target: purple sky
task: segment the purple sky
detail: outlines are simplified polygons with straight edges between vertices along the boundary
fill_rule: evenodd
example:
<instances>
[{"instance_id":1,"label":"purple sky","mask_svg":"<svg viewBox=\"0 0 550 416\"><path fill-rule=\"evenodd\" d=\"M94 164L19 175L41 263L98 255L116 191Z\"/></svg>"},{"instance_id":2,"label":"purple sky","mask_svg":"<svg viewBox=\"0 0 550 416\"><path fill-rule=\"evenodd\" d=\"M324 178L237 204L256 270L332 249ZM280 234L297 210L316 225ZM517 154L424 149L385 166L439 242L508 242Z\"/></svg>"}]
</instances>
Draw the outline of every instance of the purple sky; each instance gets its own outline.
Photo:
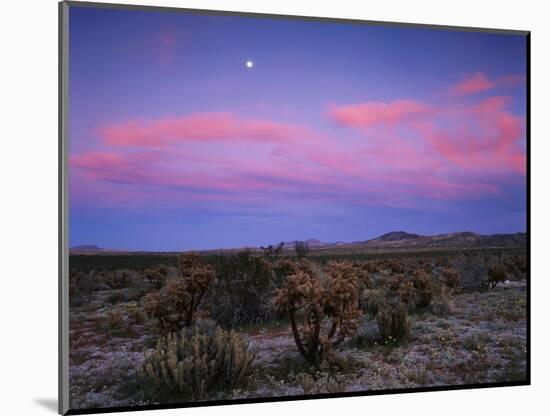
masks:
<instances>
[{"instance_id":1,"label":"purple sky","mask_svg":"<svg viewBox=\"0 0 550 416\"><path fill-rule=\"evenodd\" d=\"M524 36L336 23L143 11L70 7L70 244L141 250L181 250L262 245L286 240L317 238L326 241L365 240L393 230L430 234L458 231L473 231L485 234L526 231L525 77L526 41Z\"/></svg>"}]
</instances>

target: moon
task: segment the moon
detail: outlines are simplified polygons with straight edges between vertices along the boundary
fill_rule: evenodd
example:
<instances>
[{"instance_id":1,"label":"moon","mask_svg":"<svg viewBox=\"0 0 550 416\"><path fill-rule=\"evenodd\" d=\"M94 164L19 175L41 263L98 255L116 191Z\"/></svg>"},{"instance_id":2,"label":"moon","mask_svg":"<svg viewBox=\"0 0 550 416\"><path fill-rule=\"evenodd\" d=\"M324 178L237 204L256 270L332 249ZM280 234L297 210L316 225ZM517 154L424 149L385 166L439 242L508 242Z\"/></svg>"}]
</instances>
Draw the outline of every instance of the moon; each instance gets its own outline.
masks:
<instances>
[{"instance_id":1,"label":"moon","mask_svg":"<svg viewBox=\"0 0 550 416\"><path fill-rule=\"evenodd\" d=\"M248 60L246 63L246 67L250 69L250 67L251 69L254 65L253 61Z\"/></svg>"}]
</instances>

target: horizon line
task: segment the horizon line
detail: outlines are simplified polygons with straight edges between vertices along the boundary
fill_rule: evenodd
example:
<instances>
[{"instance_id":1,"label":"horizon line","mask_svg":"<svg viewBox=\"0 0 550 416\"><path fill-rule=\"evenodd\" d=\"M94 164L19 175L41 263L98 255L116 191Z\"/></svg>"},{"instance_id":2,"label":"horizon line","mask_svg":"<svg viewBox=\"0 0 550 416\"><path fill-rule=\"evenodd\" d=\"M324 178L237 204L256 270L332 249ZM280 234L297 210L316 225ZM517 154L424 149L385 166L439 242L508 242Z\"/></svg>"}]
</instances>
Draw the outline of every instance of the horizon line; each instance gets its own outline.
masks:
<instances>
[{"instance_id":1,"label":"horizon line","mask_svg":"<svg viewBox=\"0 0 550 416\"><path fill-rule=\"evenodd\" d=\"M345 240L324 241L317 238L299 239L292 239L275 243L269 243L265 245L247 245L228 247L224 247L184 249L163 250L145 249L110 248L101 247L95 244L80 244L69 247L69 250L77 250L81 247L91 246L96 247L98 251L142 252L159 253L188 252L201 252L208 251L231 250L261 249L263 247L274 246L282 243L286 244L298 242L306 242L314 240L324 244L349 244L367 242L371 241L392 233L403 233L413 235L420 237L432 237L444 235L459 234L475 234L481 236L509 235L520 234L527 234L527 230L522 231L495 233L485 234L473 231L456 231L434 234L422 234L400 230L395 230L384 233L377 236L361 240L343 241Z\"/></svg>"}]
</instances>

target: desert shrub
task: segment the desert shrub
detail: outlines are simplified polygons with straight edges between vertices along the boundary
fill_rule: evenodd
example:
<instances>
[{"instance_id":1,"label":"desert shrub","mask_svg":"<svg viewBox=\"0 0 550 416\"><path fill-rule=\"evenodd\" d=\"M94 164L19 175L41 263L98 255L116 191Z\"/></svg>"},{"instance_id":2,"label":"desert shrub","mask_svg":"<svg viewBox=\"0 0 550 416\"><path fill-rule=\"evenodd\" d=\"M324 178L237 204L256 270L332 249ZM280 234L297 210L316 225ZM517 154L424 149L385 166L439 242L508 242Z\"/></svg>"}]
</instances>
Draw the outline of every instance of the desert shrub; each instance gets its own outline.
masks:
<instances>
[{"instance_id":1,"label":"desert shrub","mask_svg":"<svg viewBox=\"0 0 550 416\"><path fill-rule=\"evenodd\" d=\"M444 268L442 271L442 278L443 282L448 288L453 289L457 289L460 285L460 275L456 269L447 267L449 268Z\"/></svg>"},{"instance_id":2,"label":"desert shrub","mask_svg":"<svg viewBox=\"0 0 550 416\"><path fill-rule=\"evenodd\" d=\"M378 266L377 262L373 261L369 261L364 263L364 267L367 271L367 272L371 274L378 273Z\"/></svg>"},{"instance_id":3,"label":"desert shrub","mask_svg":"<svg viewBox=\"0 0 550 416\"><path fill-rule=\"evenodd\" d=\"M508 262L506 265L506 271L510 279L520 279L524 278L522 273L514 262Z\"/></svg>"},{"instance_id":4,"label":"desert shrub","mask_svg":"<svg viewBox=\"0 0 550 416\"><path fill-rule=\"evenodd\" d=\"M377 289L367 289L362 292L361 297L361 305L364 312L369 314L375 317L381 305L386 302L386 289L379 288Z\"/></svg>"},{"instance_id":5,"label":"desert shrub","mask_svg":"<svg viewBox=\"0 0 550 416\"><path fill-rule=\"evenodd\" d=\"M323 271L318 271L313 264L306 265L294 274L287 277L283 285L275 294L274 303L280 311L288 314L294 339L299 351L309 363L317 366L331 355L334 347L338 345L346 338L357 332L362 314L358 304L358 287L357 278L351 264L344 262L338 263L330 262Z\"/></svg>"},{"instance_id":6,"label":"desert shrub","mask_svg":"<svg viewBox=\"0 0 550 416\"><path fill-rule=\"evenodd\" d=\"M452 289L445 285L435 285L436 289L434 292L434 295L429 307L430 312L437 316L445 316L453 313L455 309L454 302L452 296Z\"/></svg>"},{"instance_id":7,"label":"desert shrub","mask_svg":"<svg viewBox=\"0 0 550 416\"><path fill-rule=\"evenodd\" d=\"M489 267L487 280L484 283L485 286L489 288L494 288L500 282L504 282L507 278L507 272L505 267L501 263L493 266Z\"/></svg>"},{"instance_id":8,"label":"desert shrub","mask_svg":"<svg viewBox=\"0 0 550 416\"><path fill-rule=\"evenodd\" d=\"M187 271L191 269L196 265L200 263L198 254L194 252L186 252L188 253L183 253L177 256L176 263L179 272L183 274L187 273Z\"/></svg>"},{"instance_id":9,"label":"desert shrub","mask_svg":"<svg viewBox=\"0 0 550 416\"><path fill-rule=\"evenodd\" d=\"M263 323L272 321L278 316L270 300L278 284L272 265L265 258L255 255L249 251L242 251L236 255L224 257L218 266L217 273L218 279L211 292L208 300L211 305L213 318L219 323L233 328L238 325Z\"/></svg>"},{"instance_id":10,"label":"desert shrub","mask_svg":"<svg viewBox=\"0 0 550 416\"><path fill-rule=\"evenodd\" d=\"M429 306L433 299L435 287L435 283L423 269L416 269L412 274L408 276L401 274L395 275L385 281L385 285L380 289L368 292L367 297L373 297L365 302L368 306L367 311L376 316L382 304L398 302L405 306L408 312L412 312L418 308L425 308Z\"/></svg>"},{"instance_id":11,"label":"desert shrub","mask_svg":"<svg viewBox=\"0 0 550 416\"><path fill-rule=\"evenodd\" d=\"M198 400L205 399L210 391L228 390L234 388L249 375L254 357L247 344L241 336L232 331L225 331L219 327L212 331L203 331L196 327L192 330L183 329L178 335L170 334L159 339L154 350L145 354L145 359L141 369L141 373L152 387L152 395L156 397Z\"/></svg>"},{"instance_id":12,"label":"desert shrub","mask_svg":"<svg viewBox=\"0 0 550 416\"><path fill-rule=\"evenodd\" d=\"M336 375L332 375L329 373L322 373L320 372L315 374L315 377L307 373L301 373L296 376L296 380L298 384L302 389L305 395L313 394L332 393L341 393L346 391L346 385L344 376L340 374Z\"/></svg>"},{"instance_id":13,"label":"desert shrub","mask_svg":"<svg viewBox=\"0 0 550 416\"><path fill-rule=\"evenodd\" d=\"M126 294L127 302L136 302L142 300L143 296L150 292L151 289L148 283L142 279L134 279L133 284L129 288L125 289Z\"/></svg>"},{"instance_id":14,"label":"desert shrub","mask_svg":"<svg viewBox=\"0 0 550 416\"><path fill-rule=\"evenodd\" d=\"M176 309L177 303L177 288L173 286L169 287L165 287L161 290L163 295L158 291L147 294L144 299L144 309L148 317L152 319L156 319L158 322L160 332L165 334L176 331L181 326L182 314ZM177 285L180 282L173 282Z\"/></svg>"},{"instance_id":15,"label":"desert shrub","mask_svg":"<svg viewBox=\"0 0 550 416\"><path fill-rule=\"evenodd\" d=\"M75 305L78 301L80 297L78 282L78 273L76 270L72 269L69 272L69 301L71 305Z\"/></svg>"},{"instance_id":16,"label":"desert shrub","mask_svg":"<svg viewBox=\"0 0 550 416\"><path fill-rule=\"evenodd\" d=\"M278 286L283 282L286 277L292 274L296 271L297 264L293 260L283 259L272 263L273 270L275 277L276 282Z\"/></svg>"},{"instance_id":17,"label":"desert shrub","mask_svg":"<svg viewBox=\"0 0 550 416\"><path fill-rule=\"evenodd\" d=\"M448 258L440 258L436 260L435 265L437 267L447 268L451 267L450 262Z\"/></svg>"},{"instance_id":18,"label":"desert shrub","mask_svg":"<svg viewBox=\"0 0 550 416\"><path fill-rule=\"evenodd\" d=\"M367 288L371 285L370 284L369 278L370 274L368 266L364 263L353 263L354 271L358 279L359 285L363 288Z\"/></svg>"},{"instance_id":19,"label":"desert shrub","mask_svg":"<svg viewBox=\"0 0 550 416\"><path fill-rule=\"evenodd\" d=\"M434 287L434 283L429 275L423 270L417 270L413 275L413 283L415 291L416 303L416 307L421 308L425 308L429 306L432 300L433 296Z\"/></svg>"},{"instance_id":20,"label":"desert shrub","mask_svg":"<svg viewBox=\"0 0 550 416\"><path fill-rule=\"evenodd\" d=\"M307 257L307 256L309 252L309 247L307 242L303 241L296 241L294 247L296 254L297 258L299 259Z\"/></svg>"},{"instance_id":21,"label":"desert shrub","mask_svg":"<svg viewBox=\"0 0 550 416\"><path fill-rule=\"evenodd\" d=\"M105 302L110 304L113 305L130 300L128 296L128 293L124 290L112 290L108 292L107 291L107 296L105 298Z\"/></svg>"},{"instance_id":22,"label":"desert shrub","mask_svg":"<svg viewBox=\"0 0 550 416\"><path fill-rule=\"evenodd\" d=\"M103 278L104 281L110 289L114 289L115 290L127 288L131 284L132 280L131 281L130 275L128 271L116 271L110 272L105 274Z\"/></svg>"},{"instance_id":23,"label":"desert shrub","mask_svg":"<svg viewBox=\"0 0 550 416\"><path fill-rule=\"evenodd\" d=\"M369 288L374 289L383 289L387 288L388 284L388 279L386 275L384 274L380 274L372 275L373 274L369 275Z\"/></svg>"},{"instance_id":24,"label":"desert shrub","mask_svg":"<svg viewBox=\"0 0 550 416\"><path fill-rule=\"evenodd\" d=\"M471 254L467 255L457 256L453 263L453 267L460 273L460 283L462 287L469 288L479 288L485 282L487 275L487 267L485 258L478 254Z\"/></svg>"},{"instance_id":25,"label":"desert shrub","mask_svg":"<svg viewBox=\"0 0 550 416\"><path fill-rule=\"evenodd\" d=\"M342 375L338 376L323 376L316 382L321 385L321 392L324 392L332 394L339 393L343 393L347 391L346 381Z\"/></svg>"},{"instance_id":26,"label":"desert shrub","mask_svg":"<svg viewBox=\"0 0 550 416\"><path fill-rule=\"evenodd\" d=\"M149 317L158 320L159 326L162 333L174 332L184 326L189 326L192 322L194 315L200 304L200 298L193 292L188 283L182 279L177 279L168 282L160 291L147 294L144 299L145 311Z\"/></svg>"},{"instance_id":27,"label":"desert shrub","mask_svg":"<svg viewBox=\"0 0 550 416\"><path fill-rule=\"evenodd\" d=\"M184 326L190 326L193 322L194 318L207 290L215 279L215 273L213 268L198 263L198 256L191 254L186 254L178 257L178 266L180 273L180 277L168 282L158 291L150 293L144 298L145 309L148 316L158 320L160 329L165 334L171 332L175 332Z\"/></svg>"},{"instance_id":28,"label":"desert shrub","mask_svg":"<svg viewBox=\"0 0 550 416\"><path fill-rule=\"evenodd\" d=\"M522 255L515 255L513 261L514 266L517 271L514 275L516 278L523 279L526 277L527 269L527 259L525 254L520 254Z\"/></svg>"},{"instance_id":29,"label":"desert shrub","mask_svg":"<svg viewBox=\"0 0 550 416\"><path fill-rule=\"evenodd\" d=\"M385 342L393 342L408 339L410 332L410 324L406 306L402 303L397 301L382 304L377 314L377 322L381 338Z\"/></svg>"},{"instance_id":30,"label":"desert shrub","mask_svg":"<svg viewBox=\"0 0 550 416\"><path fill-rule=\"evenodd\" d=\"M137 303L130 303L126 305L126 310L128 317L129 321L134 324L139 324L143 323L144 319L143 313L140 307Z\"/></svg>"},{"instance_id":31,"label":"desert shrub","mask_svg":"<svg viewBox=\"0 0 550 416\"><path fill-rule=\"evenodd\" d=\"M410 311L414 310L416 303L416 289L414 285L414 281L410 279L404 279L400 284L397 289L397 296L400 302Z\"/></svg>"},{"instance_id":32,"label":"desert shrub","mask_svg":"<svg viewBox=\"0 0 550 416\"><path fill-rule=\"evenodd\" d=\"M407 286L411 286L412 282L411 278L407 278L404 274L396 274L387 279L385 283L385 288L387 289L385 293L388 299L397 298L403 297L404 302L407 303L408 298L413 297L414 302L414 286L409 289L413 292L409 293L409 291Z\"/></svg>"},{"instance_id":33,"label":"desert shrub","mask_svg":"<svg viewBox=\"0 0 550 416\"><path fill-rule=\"evenodd\" d=\"M466 335L463 339L463 346L467 349L473 351L477 351L484 350L487 344L492 339L488 335L482 332L473 332Z\"/></svg>"},{"instance_id":34,"label":"desert shrub","mask_svg":"<svg viewBox=\"0 0 550 416\"><path fill-rule=\"evenodd\" d=\"M79 294L84 295L97 291L102 290L106 290L110 289L108 285L105 282L104 276L94 270L87 272L81 272L75 273L75 278L76 290Z\"/></svg>"},{"instance_id":35,"label":"desert shrub","mask_svg":"<svg viewBox=\"0 0 550 416\"><path fill-rule=\"evenodd\" d=\"M366 295L368 290L371 285L368 268L365 263L353 262L353 271L357 277L358 303L360 310L366 310L366 305L362 304L365 302L366 304Z\"/></svg>"},{"instance_id":36,"label":"desert shrub","mask_svg":"<svg viewBox=\"0 0 550 416\"><path fill-rule=\"evenodd\" d=\"M168 273L166 266L162 265L157 265L147 269L144 272L144 276L146 280L150 283L152 287L158 290L162 288L166 282Z\"/></svg>"},{"instance_id":37,"label":"desert shrub","mask_svg":"<svg viewBox=\"0 0 550 416\"><path fill-rule=\"evenodd\" d=\"M388 262L388 267L391 272L395 274L401 274L405 272L405 267L403 263L398 260L394 259Z\"/></svg>"},{"instance_id":38,"label":"desert shrub","mask_svg":"<svg viewBox=\"0 0 550 416\"><path fill-rule=\"evenodd\" d=\"M519 320L525 319L526 315L526 308L525 304L510 303L510 305L506 305L506 307L499 307L496 311L496 315L505 321L514 322L521 321Z\"/></svg>"},{"instance_id":39,"label":"desert shrub","mask_svg":"<svg viewBox=\"0 0 550 416\"><path fill-rule=\"evenodd\" d=\"M118 309L113 308L109 309L106 315L105 321L109 329L119 329L123 323L124 317L120 310Z\"/></svg>"}]
</instances>

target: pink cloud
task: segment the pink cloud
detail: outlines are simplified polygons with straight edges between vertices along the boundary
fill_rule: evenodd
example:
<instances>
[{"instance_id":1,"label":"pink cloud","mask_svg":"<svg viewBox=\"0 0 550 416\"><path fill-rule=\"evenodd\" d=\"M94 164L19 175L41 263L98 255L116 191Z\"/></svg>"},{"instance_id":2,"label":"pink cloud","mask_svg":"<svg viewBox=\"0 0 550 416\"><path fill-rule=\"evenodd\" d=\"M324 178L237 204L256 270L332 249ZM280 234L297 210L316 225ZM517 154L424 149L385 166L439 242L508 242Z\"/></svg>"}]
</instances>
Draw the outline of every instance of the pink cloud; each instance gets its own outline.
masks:
<instances>
[{"instance_id":1,"label":"pink cloud","mask_svg":"<svg viewBox=\"0 0 550 416\"><path fill-rule=\"evenodd\" d=\"M511 113L508 108L511 103L511 97L495 96L483 100L475 104L456 104L439 108L422 103L409 100L402 100L390 102L371 102L333 107L330 114L341 126L361 129L368 127L373 129L366 142L367 148L361 151L361 155L371 164L387 164L395 171L409 174L415 171L437 172L457 168L473 173L480 172L502 174L508 172L525 173L525 150L521 144L525 140L524 119ZM500 82L517 82L509 79ZM349 161L343 161L345 165L350 165Z\"/></svg>"},{"instance_id":2,"label":"pink cloud","mask_svg":"<svg viewBox=\"0 0 550 416\"><path fill-rule=\"evenodd\" d=\"M398 123L414 119L420 116L428 114L432 111L431 107L425 104L412 100L397 100L388 103L382 102L367 102L356 104L338 106L334 106L329 110L329 114L338 125L352 127L361 127L368 128L377 125L381 125L394 126Z\"/></svg>"},{"instance_id":3,"label":"pink cloud","mask_svg":"<svg viewBox=\"0 0 550 416\"><path fill-rule=\"evenodd\" d=\"M473 94L484 91L494 88L494 83L488 79L486 75L480 72L477 72L471 76L461 81L455 85L451 88L453 95L466 95Z\"/></svg>"},{"instance_id":4,"label":"pink cloud","mask_svg":"<svg viewBox=\"0 0 550 416\"><path fill-rule=\"evenodd\" d=\"M523 117L515 116L506 108L511 101L511 97L492 97L472 106L461 106L446 114L444 119L427 120L415 126L436 153L464 171L483 173L481 172L506 173L514 172L525 175L525 150L522 144L525 138L525 121ZM446 127L446 123L452 127Z\"/></svg>"},{"instance_id":5,"label":"pink cloud","mask_svg":"<svg viewBox=\"0 0 550 416\"><path fill-rule=\"evenodd\" d=\"M186 116L149 120L133 120L101 128L99 132L104 142L109 145L126 146L162 147L174 144L193 142L240 140L269 143L274 142L285 142L301 140L314 137L313 133L302 127L296 125L241 117L228 112L219 112L215 113L194 113Z\"/></svg>"},{"instance_id":6,"label":"pink cloud","mask_svg":"<svg viewBox=\"0 0 550 416\"><path fill-rule=\"evenodd\" d=\"M509 75L493 80L489 79L485 73L477 72L459 82L451 87L451 95L458 96L471 95L501 87L509 87L522 84L525 80L525 77L521 75Z\"/></svg>"},{"instance_id":7,"label":"pink cloud","mask_svg":"<svg viewBox=\"0 0 550 416\"><path fill-rule=\"evenodd\" d=\"M119 195L123 194L127 200L175 201L182 206L208 201L219 201L221 208L233 202L258 206L274 200L282 205L302 200L319 201L320 205L337 201L368 205L413 206L427 199L445 200L483 197L487 194L498 194L508 177L525 174L525 119L510 112L511 97L495 96L473 103L456 103L438 106L410 99L382 102L370 101L346 105L332 105L328 115L340 128L337 136L333 136L309 126L241 116L231 112L194 113L182 116L119 122L99 129L99 150L85 152L71 156L70 164L80 183L88 183L97 193L120 203ZM463 91L475 91L493 84L510 85L520 81L512 77L491 82L482 76ZM347 129L356 131L350 138ZM76 189L74 195L83 195Z\"/></svg>"},{"instance_id":8,"label":"pink cloud","mask_svg":"<svg viewBox=\"0 0 550 416\"><path fill-rule=\"evenodd\" d=\"M268 164L251 160L247 161L240 159L233 160L214 155L210 159L206 170L203 166L194 164L194 153L187 153L184 159L179 152L171 155L147 152L119 153L97 152L93 151L73 156L70 160L70 167L88 179L116 184L153 187L158 189L170 187L188 191L218 192L222 199L227 199L227 193L244 195L256 192L302 192L306 191L315 192L337 184L337 180L319 176L311 168L295 166L291 169L285 164ZM184 165L176 162L183 159L190 160ZM211 193L207 198L214 199Z\"/></svg>"},{"instance_id":9,"label":"pink cloud","mask_svg":"<svg viewBox=\"0 0 550 416\"><path fill-rule=\"evenodd\" d=\"M349 201L356 204L398 206L414 205L414 199L419 196L436 199L454 199L466 196L471 198L489 192L499 192L494 186L478 181L464 183L462 179L450 176L445 170L445 163L425 149L418 149L398 137L389 137L384 146L362 151L358 148L346 149L340 142L327 139L320 146L310 146L306 143L278 143L276 147L250 158L252 144L239 142L219 145L212 152L195 145L190 149L175 149L171 147L154 151L129 152L117 147L110 152L87 152L71 157L71 167L89 180L124 187L128 193L128 186L143 190L148 197L176 201L183 205L200 201L240 201L245 204L255 204L262 203L277 194L280 201L290 198L294 201L304 198L326 201ZM230 155L225 146L241 150ZM402 146L395 146L396 140L402 140Z\"/></svg>"}]
</instances>

